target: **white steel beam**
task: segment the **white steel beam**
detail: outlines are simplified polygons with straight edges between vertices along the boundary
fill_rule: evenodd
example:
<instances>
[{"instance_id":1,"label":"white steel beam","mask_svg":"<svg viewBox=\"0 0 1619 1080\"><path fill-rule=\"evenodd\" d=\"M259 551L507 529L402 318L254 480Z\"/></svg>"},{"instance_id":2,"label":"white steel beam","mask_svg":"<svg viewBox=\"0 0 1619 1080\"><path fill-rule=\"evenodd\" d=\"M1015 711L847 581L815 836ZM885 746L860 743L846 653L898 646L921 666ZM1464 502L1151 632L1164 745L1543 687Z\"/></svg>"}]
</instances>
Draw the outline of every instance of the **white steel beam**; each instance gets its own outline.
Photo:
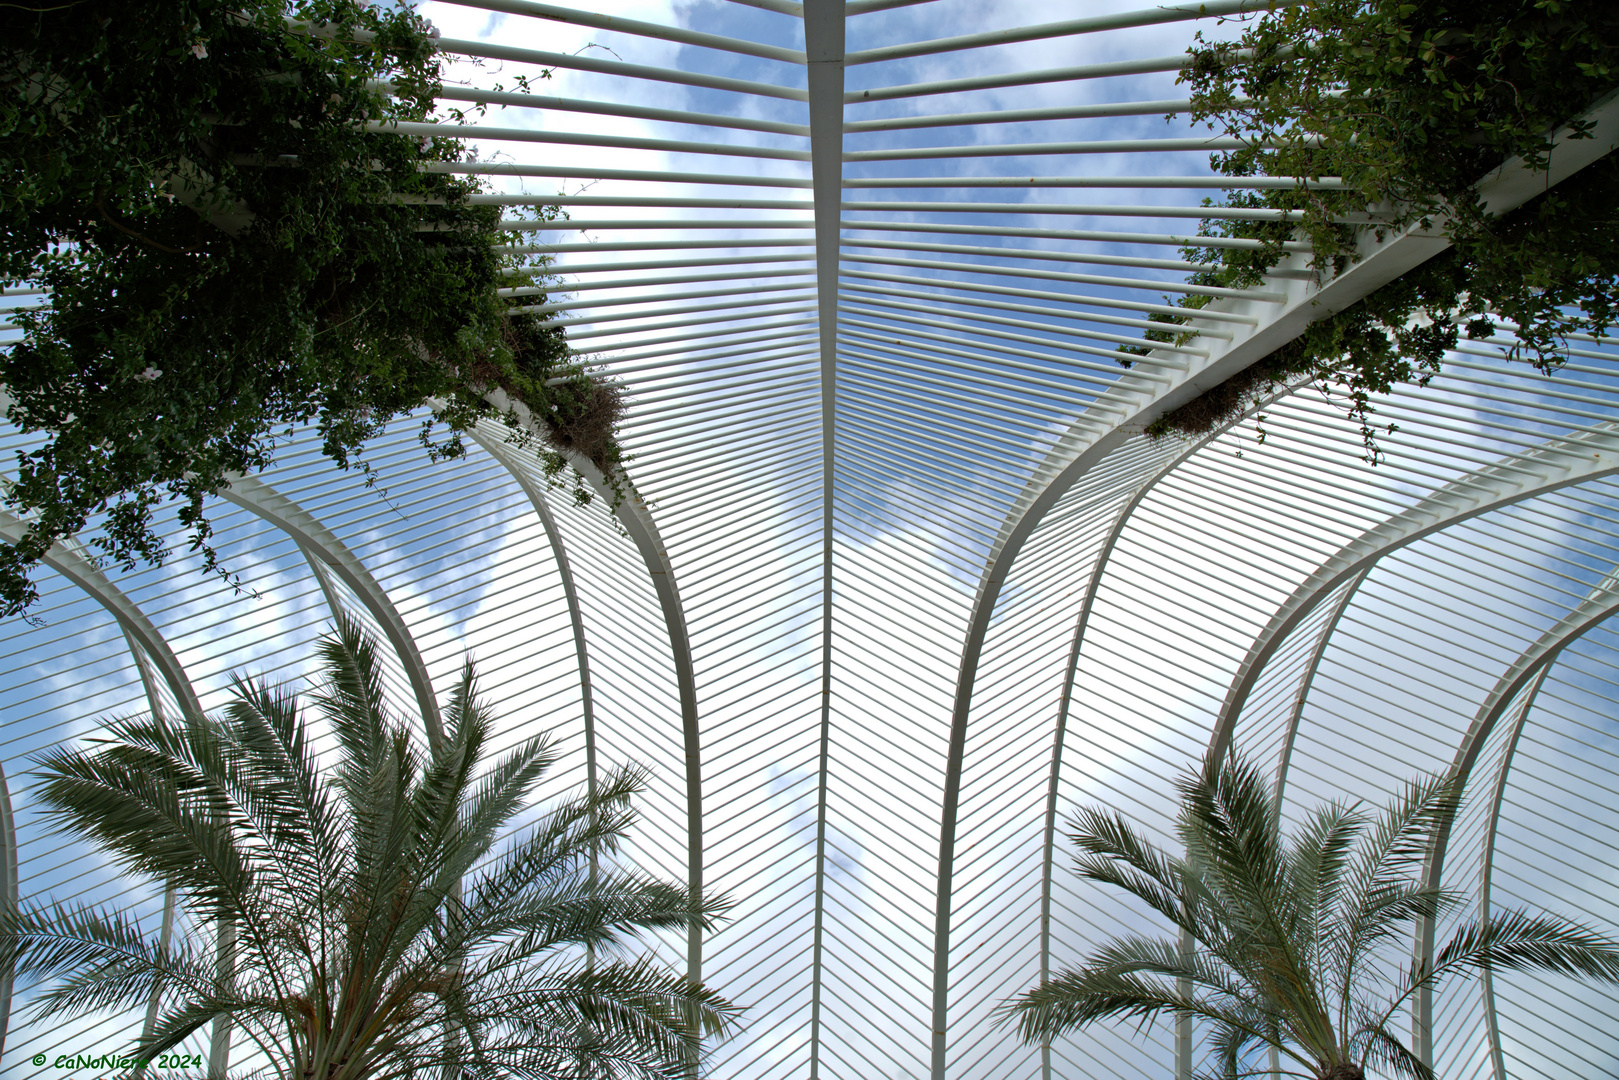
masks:
<instances>
[{"instance_id":1,"label":"white steel beam","mask_svg":"<svg viewBox=\"0 0 1619 1080\"><path fill-rule=\"evenodd\" d=\"M1370 570L1364 570L1345 585L1340 597L1318 634L1298 683L1276 765L1274 784L1273 820L1279 821L1285 796L1291 757L1296 741L1302 714L1325 652L1338 625Z\"/></svg>"},{"instance_id":2,"label":"white steel beam","mask_svg":"<svg viewBox=\"0 0 1619 1080\"><path fill-rule=\"evenodd\" d=\"M807 161L810 155L805 151L683 140L653 139L538 130L445 122L388 121L366 121L364 130L416 138L436 137L497 142L523 142L649 150L792 161Z\"/></svg>"},{"instance_id":3,"label":"white steel beam","mask_svg":"<svg viewBox=\"0 0 1619 1080\"><path fill-rule=\"evenodd\" d=\"M410 631L391 599L363 564L332 531L308 511L257 477L232 474L217 495L269 522L291 537L308 560L336 617L342 608L323 580L320 566L335 574L350 589L376 621L398 657L420 709L428 738L435 744L442 740L442 726L437 702L425 664Z\"/></svg>"},{"instance_id":4,"label":"white steel beam","mask_svg":"<svg viewBox=\"0 0 1619 1080\"><path fill-rule=\"evenodd\" d=\"M805 136L809 134L808 126L763 119L694 112L620 103L558 97L544 94L487 90L471 87L446 86L438 95L438 100L461 101L507 107L618 116L682 124Z\"/></svg>"},{"instance_id":5,"label":"white steel beam","mask_svg":"<svg viewBox=\"0 0 1619 1080\"><path fill-rule=\"evenodd\" d=\"M1504 671L1481 704L1459 747L1451 772L1467 783L1494 729L1516 701L1518 716L1499 767L1487 829L1480 916L1488 915L1488 883L1493 857L1493 846L1503 793L1519 734L1545 674L1568 646L1619 611L1619 570L1610 572L1587 596L1526 648ZM1422 1061L1432 1064L1432 991L1419 995L1413 1010L1414 1050ZM1435 888L1442 883L1451 829L1446 828L1436 837L1425 866L1424 883ZM1497 1080L1504 1079L1492 984L1486 989L1487 1033ZM1430 918L1418 923L1414 954L1432 965L1436 927Z\"/></svg>"},{"instance_id":6,"label":"white steel beam","mask_svg":"<svg viewBox=\"0 0 1619 1080\"><path fill-rule=\"evenodd\" d=\"M964 35L859 51L849 56L848 64L861 64L1013 43L1228 15L1240 15L1257 11L1298 5L1308 0L1267 0L1263 4L1250 0L1214 0L1214 2L1161 7L1017 28Z\"/></svg>"},{"instance_id":7,"label":"white steel beam","mask_svg":"<svg viewBox=\"0 0 1619 1080\"><path fill-rule=\"evenodd\" d=\"M154 714L161 714L153 681L152 667L168 687L184 717L202 717L202 709L191 682L165 638L147 616L93 564L70 545L58 541L47 552L42 561L99 603L118 623L135 663ZM4 773L0 769L0 899L15 905L19 899L18 850L13 813ZM14 979L10 971L0 971L0 1050L4 1049ZM24 534L25 521L0 508L0 537L12 542ZM229 1046L219 1049L224 1029L216 1022L210 1057L210 1071L224 1069ZM174 897L171 889L165 893L164 932L172 926ZM146 1022L149 1031L155 1014L149 1009Z\"/></svg>"},{"instance_id":8,"label":"white steel beam","mask_svg":"<svg viewBox=\"0 0 1619 1080\"><path fill-rule=\"evenodd\" d=\"M568 462L614 512L641 556L659 602L668 635L682 717L685 763L687 811L687 883L694 896L701 895L704 883L700 713L697 699L694 662L683 607L666 548L649 508L632 486L620 501L607 477L590 460L568 454ZM510 398L502 389L487 390L485 400L501 415L512 415L523 428L536 433L540 427L529 407ZM702 933L695 913L687 929L687 977L696 983L702 979Z\"/></svg>"},{"instance_id":9,"label":"white steel beam","mask_svg":"<svg viewBox=\"0 0 1619 1080\"><path fill-rule=\"evenodd\" d=\"M13 810L4 769L0 766L0 901L14 911L20 900L18 850ZM4 1052L5 1039L9 1029L9 1019L14 983L13 971L8 967L0 970L0 1053Z\"/></svg>"},{"instance_id":10,"label":"white steel beam","mask_svg":"<svg viewBox=\"0 0 1619 1080\"><path fill-rule=\"evenodd\" d=\"M843 150L846 19L845 0L805 0L804 25L807 58L817 274L822 461L822 623L820 724L818 748L809 1079L819 1079L822 1051L822 1017L825 982L824 939L833 632L834 476L837 404L838 273L839 269Z\"/></svg>"},{"instance_id":11,"label":"white steel beam","mask_svg":"<svg viewBox=\"0 0 1619 1080\"><path fill-rule=\"evenodd\" d=\"M804 63L804 53L796 50L676 27L607 15L528 0L443 0L454 5L532 17L735 53L794 64Z\"/></svg>"},{"instance_id":12,"label":"white steel beam","mask_svg":"<svg viewBox=\"0 0 1619 1080\"><path fill-rule=\"evenodd\" d=\"M584 56L520 48L470 40L442 38L438 43L439 51L450 54L500 60L549 68L586 71L624 78L673 83L785 100L806 101L808 96L805 90L768 83L714 76L616 61L599 60Z\"/></svg>"},{"instance_id":13,"label":"white steel beam","mask_svg":"<svg viewBox=\"0 0 1619 1080\"><path fill-rule=\"evenodd\" d=\"M1281 605L1251 645L1230 686L1211 735L1211 750L1222 751L1228 747L1240 712L1268 660L1308 614L1341 585L1374 567L1383 556L1466 520L1567 487L1619 472L1619 425L1605 424L1552 440L1530 450L1507 457L1445 485L1361 535L1320 564Z\"/></svg>"},{"instance_id":14,"label":"white steel beam","mask_svg":"<svg viewBox=\"0 0 1619 1080\"><path fill-rule=\"evenodd\" d=\"M592 797L596 794L598 773L591 676L586 634L582 611L566 546L543 488L517 460L517 450L502 437L492 435L475 426L469 434L487 453L504 467L528 498L542 525L556 562L558 576L562 585L574 640L580 685L582 720L586 751L587 791ZM592 848L593 865L597 852Z\"/></svg>"},{"instance_id":15,"label":"white steel beam","mask_svg":"<svg viewBox=\"0 0 1619 1080\"><path fill-rule=\"evenodd\" d=\"M1093 403L1033 472L1003 522L983 565L963 642L951 722L941 814L935 953L935 1080L944 1080L943 1054L951 905L950 882L966 732L982 646L1001 590L1025 542L1058 499L1157 418L1230 378L1298 336L1309 324L1345 308L1448 247L1445 235L1412 230L1377 245L1370 236L1362 238L1359 262L1320 286L1294 279L1276 282L1285 295L1274 308L1249 300L1220 300L1210 306L1254 318L1252 327L1236 323L1233 338L1164 383L1127 373ZM1479 187L1487 205L1494 213L1504 213L1619 146L1619 93L1603 99L1585 117L1593 121L1592 138L1575 140L1567 127L1556 134L1550 172L1535 173L1516 161L1507 163ZM1546 470L1565 478L1554 485L1532 485L1512 471L1480 477L1480 484L1522 493L1504 497L1499 505L1619 469L1619 434L1599 427L1537 450ZM1216 733L1216 740L1229 737L1231 706L1245 697L1260 666L1258 650L1268 654L1298 619L1288 611L1278 613L1240 672ZM1424 534L1474 513L1474 496L1463 489L1452 504L1423 502L1434 527L1404 517L1395 528ZM1294 256L1286 268L1305 269L1303 256ZM1358 570L1359 558L1349 557L1342 565ZM1317 573L1342 580L1335 568ZM1319 587L1308 590L1319 601Z\"/></svg>"}]
</instances>

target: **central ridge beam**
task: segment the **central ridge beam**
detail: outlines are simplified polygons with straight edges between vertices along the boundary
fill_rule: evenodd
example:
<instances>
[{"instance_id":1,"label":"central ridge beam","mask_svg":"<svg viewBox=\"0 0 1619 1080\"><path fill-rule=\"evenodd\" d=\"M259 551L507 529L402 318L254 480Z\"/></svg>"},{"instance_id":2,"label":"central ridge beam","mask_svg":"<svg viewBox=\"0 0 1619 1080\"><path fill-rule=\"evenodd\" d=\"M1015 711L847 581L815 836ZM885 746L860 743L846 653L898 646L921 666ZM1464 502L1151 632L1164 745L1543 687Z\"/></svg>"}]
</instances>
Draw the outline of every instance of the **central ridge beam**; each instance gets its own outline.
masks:
<instances>
[{"instance_id":1,"label":"central ridge beam","mask_svg":"<svg viewBox=\"0 0 1619 1080\"><path fill-rule=\"evenodd\" d=\"M804 0L804 20L808 81L818 320L820 350L823 482L822 489L822 623L821 688L812 952L811 1027L809 1080L819 1080L821 1009L824 984L823 941L830 734L830 705L832 646L834 449L835 445L837 314L841 217L844 114L845 0ZM935 1057L941 1052L935 1035Z\"/></svg>"}]
</instances>

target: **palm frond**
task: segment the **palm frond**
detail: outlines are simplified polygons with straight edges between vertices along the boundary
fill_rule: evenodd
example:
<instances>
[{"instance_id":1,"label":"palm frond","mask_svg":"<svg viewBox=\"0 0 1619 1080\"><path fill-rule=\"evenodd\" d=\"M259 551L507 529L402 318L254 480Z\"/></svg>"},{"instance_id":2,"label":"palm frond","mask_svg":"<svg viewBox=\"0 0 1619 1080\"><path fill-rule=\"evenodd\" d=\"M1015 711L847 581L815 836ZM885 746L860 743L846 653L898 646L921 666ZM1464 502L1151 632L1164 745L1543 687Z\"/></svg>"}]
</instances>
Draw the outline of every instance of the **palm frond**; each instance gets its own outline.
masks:
<instances>
[{"instance_id":1,"label":"palm frond","mask_svg":"<svg viewBox=\"0 0 1619 1080\"><path fill-rule=\"evenodd\" d=\"M357 813L363 813L370 804L368 796L376 778L389 770L391 722L388 715L375 646L353 619L339 612L334 632L322 637L318 646L327 687L311 695L336 736L342 751L335 774L339 786Z\"/></svg>"},{"instance_id":2,"label":"palm frond","mask_svg":"<svg viewBox=\"0 0 1619 1080\"><path fill-rule=\"evenodd\" d=\"M727 902L613 863L612 858L635 817L630 803L645 779L635 768L610 773L591 796L567 801L490 858L501 833L521 811L555 756L542 736L486 763L493 717L478 700L470 662L447 706L445 730L425 747L385 712L377 647L347 619L321 645L326 672L316 705L339 738L336 765L322 772L293 695L249 678L237 679L223 717L134 718L110 722L107 738L84 749L50 751L40 761L42 802L57 825L84 835L128 870L175 882L193 928L163 947L124 914L89 907L6 905L0 925L0 963L53 982L35 1004L72 1013L160 1004L148 1051L172 1046L217 1017L227 1017L287 1075L324 1075L340 1059L377 1080L449 1067L463 1078L569 1074L633 1077L684 1075L709 1039L732 1030L736 1006L647 959L613 959L643 930L709 930L722 918ZM232 970L221 970L214 935L229 926L238 934Z\"/></svg>"},{"instance_id":3,"label":"palm frond","mask_svg":"<svg viewBox=\"0 0 1619 1080\"><path fill-rule=\"evenodd\" d=\"M1334 802L1311 812L1291 847L1287 871L1290 891L1299 898L1300 916L1308 921L1304 931L1313 951L1329 946L1339 924L1339 906L1350 856L1365 825L1365 819L1357 804ZM1321 966L1318 958L1313 966Z\"/></svg>"},{"instance_id":4,"label":"palm frond","mask_svg":"<svg viewBox=\"0 0 1619 1080\"><path fill-rule=\"evenodd\" d=\"M1461 928L1435 957L1432 978L1439 979L1453 969L1468 967L1484 970L1539 970L1619 984L1619 944L1580 923L1549 914L1536 914L1521 910L1508 910Z\"/></svg>"},{"instance_id":5,"label":"palm frond","mask_svg":"<svg viewBox=\"0 0 1619 1080\"><path fill-rule=\"evenodd\" d=\"M1075 867L1082 878L1121 888L1136 896L1173 923L1198 936L1198 926L1185 924L1192 916L1192 906L1185 903L1187 869L1182 861L1166 855L1139 835L1120 815L1095 808L1082 808L1069 821L1069 838L1082 853L1076 860Z\"/></svg>"},{"instance_id":6,"label":"palm frond","mask_svg":"<svg viewBox=\"0 0 1619 1080\"><path fill-rule=\"evenodd\" d=\"M1433 1069L1411 1052L1388 1027L1387 1018L1371 1018L1357 1033L1357 1040L1365 1045L1359 1057L1363 1068L1369 1064L1388 1074L1409 1077L1413 1080L1436 1080Z\"/></svg>"}]
</instances>

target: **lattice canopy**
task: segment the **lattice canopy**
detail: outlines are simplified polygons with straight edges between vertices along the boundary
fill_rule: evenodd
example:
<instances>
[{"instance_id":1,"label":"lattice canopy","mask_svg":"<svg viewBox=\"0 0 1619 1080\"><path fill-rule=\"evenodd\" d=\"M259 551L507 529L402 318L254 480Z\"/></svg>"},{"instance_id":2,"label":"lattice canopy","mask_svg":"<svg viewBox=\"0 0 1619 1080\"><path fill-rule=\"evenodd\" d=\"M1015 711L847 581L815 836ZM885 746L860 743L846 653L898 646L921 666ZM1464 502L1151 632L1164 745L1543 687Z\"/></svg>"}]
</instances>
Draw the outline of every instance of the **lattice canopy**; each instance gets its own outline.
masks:
<instances>
[{"instance_id":1,"label":"lattice canopy","mask_svg":"<svg viewBox=\"0 0 1619 1080\"><path fill-rule=\"evenodd\" d=\"M121 713L220 706L232 671L301 679L334 612L350 613L383 639L400 709L438 700L470 654L510 742L550 729L566 752L546 794L556 798L612 764L641 761L653 771L632 856L658 873L731 894L737 906L716 934L657 942L662 956L748 1006L743 1031L714 1051L716 1078L1188 1077L1200 1032L1103 1026L1040 1048L993 1024L992 1006L1119 932L1155 929L1145 913L1073 876L1062 822L1074 807L1107 803L1167 840L1177 772L1225 739L1272 767L1287 816L1339 795L1375 802L1419 770L1465 769L1471 796L1437 871L1478 909L1524 904L1619 928L1619 634L1619 350L1588 340L1550 377L1506 359L1507 336L1459 346L1430 385L1378 400L1387 460L1368 466L1356 427L1310 386L1280 392L1260 411L1202 441L1147 440L1142 427L1443 248L1433 235L1392 237L1324 286L1306 270L1303 245L1259 289L1188 286L1201 200L1241 182L1210 173L1208 155L1231 144L1189 124L1177 75L1194 31L1227 36L1243 1L1133 9L1129 0L1074 6L956 0L705 0L592 13L521 0L425 4L454 63L446 103L489 108L459 129L500 206L560 205L568 216L529 233L557 279L538 305L628 390L631 499L576 506L492 425L463 460L431 464L404 427L371 451L380 486L330 467L312 436L293 440L268 472L234 483L216 517L222 557L253 589L235 595L182 550L161 569L99 570L72 544L52 551L36 624L4 625L5 887L25 895L120 897L150 913L162 898L119 878L76 842L43 832L30 799L29 757ZM1461 983L1418 1011L1419 1045L1447 1079L1619 1074L1615 994L1547 977ZM15 1077L55 1075L27 1059L117 1041L139 1017L49 1031L11 1026L0 1071ZM1188 290L1214 294L1191 318L1197 337L1118 361ZM1605 110L1595 139L1553 163L1556 180L1619 144L1619 111ZM7 428L3 461L30 440ZM489 87L531 75L532 93Z\"/></svg>"}]
</instances>

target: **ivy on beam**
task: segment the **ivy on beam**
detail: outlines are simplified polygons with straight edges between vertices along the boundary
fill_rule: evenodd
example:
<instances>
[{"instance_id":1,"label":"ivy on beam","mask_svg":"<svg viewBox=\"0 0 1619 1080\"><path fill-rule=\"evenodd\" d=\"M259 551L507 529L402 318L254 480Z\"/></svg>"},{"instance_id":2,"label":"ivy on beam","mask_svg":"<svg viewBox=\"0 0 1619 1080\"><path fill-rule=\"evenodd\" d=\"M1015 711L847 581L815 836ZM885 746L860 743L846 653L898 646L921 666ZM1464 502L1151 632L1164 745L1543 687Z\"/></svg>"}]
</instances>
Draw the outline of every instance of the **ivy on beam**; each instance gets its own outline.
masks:
<instances>
[{"instance_id":1,"label":"ivy on beam","mask_svg":"<svg viewBox=\"0 0 1619 1080\"><path fill-rule=\"evenodd\" d=\"M1192 280L1234 287L1255 285L1283 258L1283 242L1302 237L1312 245L1312 268L1323 278L1346 269L1362 231L1375 229L1378 241L1409 226L1443 227L1453 246L1345 311L1323 319L1281 350L1148 427L1149 436L1204 434L1230 422L1272 390L1302 378L1314 381L1358 423L1370 462L1380 459L1377 436L1394 430L1373 420L1373 398L1401 383L1426 384L1461 338L1486 339L1504 328L1516 339L1509 352L1546 373L1556 369L1571 334L1603 335L1619 318L1619 161L1608 155L1506 215L1491 215L1478 197L1477 182L1513 157L1539 172L1548 169L1553 134L1566 126L1585 138L1591 125L1577 119L1619 84L1619 5L1569 0L1317 0L1248 18L1241 36L1230 42L1197 41L1181 80L1191 83L1192 117L1244 141L1244 148L1213 156L1210 164L1225 176L1342 177L1344 184L1234 193L1217 205L1298 210L1302 221L1204 221L1200 235L1259 239L1259 249L1188 248L1188 259L1221 264ZM1173 326L1147 334L1148 341L1175 339ZM1375 207L1378 225L1352 224Z\"/></svg>"}]
</instances>

